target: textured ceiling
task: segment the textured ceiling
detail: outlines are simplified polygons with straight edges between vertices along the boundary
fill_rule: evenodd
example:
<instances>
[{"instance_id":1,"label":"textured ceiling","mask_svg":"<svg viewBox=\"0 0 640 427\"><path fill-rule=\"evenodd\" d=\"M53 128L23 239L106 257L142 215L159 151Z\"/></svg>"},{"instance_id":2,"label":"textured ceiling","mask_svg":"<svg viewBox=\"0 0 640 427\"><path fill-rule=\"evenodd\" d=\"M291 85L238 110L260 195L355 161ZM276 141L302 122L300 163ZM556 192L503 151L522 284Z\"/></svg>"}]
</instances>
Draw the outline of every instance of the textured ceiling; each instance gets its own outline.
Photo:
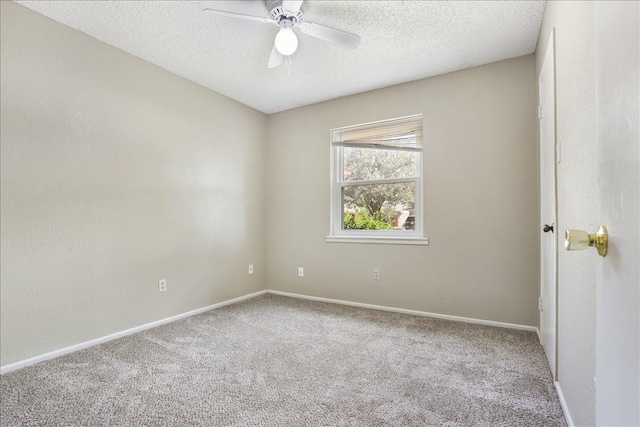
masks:
<instances>
[{"instance_id":1,"label":"textured ceiling","mask_svg":"<svg viewBox=\"0 0 640 427\"><path fill-rule=\"evenodd\" d=\"M264 1L55 1L16 1L24 6L201 85L266 113L276 112L339 97L532 53L535 48L544 9L544 1L304 1L302 8L304 20L329 26L360 35L362 43L355 49L349 49L309 37L297 30L300 45L289 66L268 69L267 65L277 27L273 25L230 18L201 12L205 7L240 13L267 16L267 9Z\"/></svg>"}]
</instances>

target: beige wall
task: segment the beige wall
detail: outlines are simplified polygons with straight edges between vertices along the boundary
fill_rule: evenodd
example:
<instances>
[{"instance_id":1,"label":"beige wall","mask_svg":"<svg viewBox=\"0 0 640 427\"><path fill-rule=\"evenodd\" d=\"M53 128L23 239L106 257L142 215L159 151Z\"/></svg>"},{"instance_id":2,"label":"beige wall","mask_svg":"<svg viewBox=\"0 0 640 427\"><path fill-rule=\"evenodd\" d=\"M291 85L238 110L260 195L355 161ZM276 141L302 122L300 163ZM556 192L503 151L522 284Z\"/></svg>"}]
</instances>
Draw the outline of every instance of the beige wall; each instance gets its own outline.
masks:
<instances>
[{"instance_id":1,"label":"beige wall","mask_svg":"<svg viewBox=\"0 0 640 427\"><path fill-rule=\"evenodd\" d=\"M345 300L528 325L538 324L539 260L536 88L534 55L522 57L287 111L268 117L268 284L270 289ZM424 168L425 231L431 246L411 246L326 243L325 238L329 231L329 130L338 127L409 115L423 112L425 139ZM373 268L380 268L381 281L372 281ZM305 278L297 278L297 266L305 266Z\"/></svg>"},{"instance_id":2,"label":"beige wall","mask_svg":"<svg viewBox=\"0 0 640 427\"><path fill-rule=\"evenodd\" d=\"M546 6L536 53L537 71L541 68L550 32L555 28L556 34L556 105L557 139L561 144L562 152L561 161L557 167L558 211L557 237L559 241L558 268L558 379L573 420L577 425L595 425L595 388L594 384L596 341L596 271L595 266L599 259L596 251L566 252L562 245L563 231L568 228L587 230L593 233L599 226L596 195L598 186L596 170L596 132L594 54L594 19L592 2L567 1L549 1Z\"/></svg>"},{"instance_id":3,"label":"beige wall","mask_svg":"<svg viewBox=\"0 0 640 427\"><path fill-rule=\"evenodd\" d=\"M1 51L0 87L1 117L0 366L266 288L345 300L537 326L539 235L537 183L537 78L551 29L556 29L557 135L562 145L562 161L558 166L558 232L570 227L594 231L599 224L596 207L595 140L594 13L592 2L547 2L536 54L283 112L269 117L41 16L9 1L1 4ZM425 141L425 231L431 242L429 247L325 243L329 228L329 129L407 115L424 113ZM558 378L573 420L579 425L595 424L595 327L596 251L568 253L560 249L558 271ZM157 279L168 279L168 293L157 294ZM381 281L372 281L372 268L380 268ZM305 266L305 278L297 278L296 266ZM249 262L257 267L254 276L246 275Z\"/></svg>"},{"instance_id":4,"label":"beige wall","mask_svg":"<svg viewBox=\"0 0 640 427\"><path fill-rule=\"evenodd\" d=\"M266 116L258 112L10 2L1 2L1 309L1 361L2 365L266 288L265 155ZM157 293L157 280L168 279L168 292ZM248 276L247 264L255 264L256 274Z\"/></svg>"},{"instance_id":5,"label":"beige wall","mask_svg":"<svg viewBox=\"0 0 640 427\"><path fill-rule=\"evenodd\" d=\"M2 1L1 148L2 152L1 225L2 365L238 296L268 288L311 295L527 325L537 325L538 265L537 134L535 60L532 55L292 110L268 117L12 3ZM324 242L329 230L329 129L417 113L425 114L425 228L431 246L362 245ZM157 279L168 278L168 293L157 294ZM372 268L380 268L381 281L372 281ZM305 278L297 278L296 266L305 266ZM252 277L245 271L250 262L257 267Z\"/></svg>"}]
</instances>

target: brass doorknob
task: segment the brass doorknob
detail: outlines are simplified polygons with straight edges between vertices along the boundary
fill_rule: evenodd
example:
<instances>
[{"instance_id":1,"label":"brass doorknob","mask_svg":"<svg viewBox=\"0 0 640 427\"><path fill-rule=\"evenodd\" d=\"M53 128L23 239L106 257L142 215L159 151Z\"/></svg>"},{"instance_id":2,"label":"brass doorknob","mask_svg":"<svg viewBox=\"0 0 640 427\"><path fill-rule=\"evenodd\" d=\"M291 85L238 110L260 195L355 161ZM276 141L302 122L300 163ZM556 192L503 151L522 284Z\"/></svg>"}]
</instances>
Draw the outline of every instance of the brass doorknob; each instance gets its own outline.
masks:
<instances>
[{"instance_id":1,"label":"brass doorknob","mask_svg":"<svg viewBox=\"0 0 640 427\"><path fill-rule=\"evenodd\" d=\"M605 226L600 226L598 230L594 235L581 230L566 230L565 235L565 248L568 250L581 250L590 247L595 247L600 255L604 257L607 253L608 243L608 234Z\"/></svg>"}]
</instances>

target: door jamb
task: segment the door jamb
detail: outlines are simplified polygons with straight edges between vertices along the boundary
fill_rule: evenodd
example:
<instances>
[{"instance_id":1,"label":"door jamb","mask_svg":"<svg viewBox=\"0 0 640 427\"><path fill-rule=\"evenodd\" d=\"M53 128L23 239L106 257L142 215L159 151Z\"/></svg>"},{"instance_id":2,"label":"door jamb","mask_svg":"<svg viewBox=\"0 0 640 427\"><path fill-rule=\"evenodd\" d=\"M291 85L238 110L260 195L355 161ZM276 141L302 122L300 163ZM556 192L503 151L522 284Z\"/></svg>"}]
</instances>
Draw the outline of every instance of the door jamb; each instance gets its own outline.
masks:
<instances>
[{"instance_id":1,"label":"door jamb","mask_svg":"<svg viewBox=\"0 0 640 427\"><path fill-rule=\"evenodd\" d=\"M552 55L553 62L554 122L553 136L554 134L554 165L553 170L554 192L554 222L555 228L554 232L555 254L554 261L555 267L554 271L555 289L555 344L555 374L554 381L558 381L559 350L558 309L558 239L557 235L558 225L558 179L557 166L560 160L558 153L560 147L557 135L557 87L556 56L556 32L554 26L551 30L545 51L545 55L540 70L541 72ZM538 101L540 101L540 74L537 75L538 89ZM540 124L538 124L539 137L537 146L541 147L540 143L542 138ZM542 280L540 280L539 295L542 296ZM539 324L541 324L541 314L539 311ZM540 340L542 344L542 330L540 333ZM542 245L540 248L540 255L542 258ZM539 224L542 224L542 218L539 218ZM539 153L540 158L543 153ZM542 277L542 272L540 269L540 274Z\"/></svg>"}]
</instances>

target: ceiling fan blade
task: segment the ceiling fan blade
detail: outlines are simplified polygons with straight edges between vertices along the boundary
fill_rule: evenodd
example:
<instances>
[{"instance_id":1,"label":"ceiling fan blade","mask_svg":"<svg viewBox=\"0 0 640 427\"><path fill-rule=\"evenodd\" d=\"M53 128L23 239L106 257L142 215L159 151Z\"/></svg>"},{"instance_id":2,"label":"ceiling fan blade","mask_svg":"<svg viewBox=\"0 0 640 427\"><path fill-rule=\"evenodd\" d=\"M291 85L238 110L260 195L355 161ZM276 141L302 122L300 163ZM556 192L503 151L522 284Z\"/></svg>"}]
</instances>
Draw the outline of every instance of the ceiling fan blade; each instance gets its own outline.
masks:
<instances>
[{"instance_id":1,"label":"ceiling fan blade","mask_svg":"<svg viewBox=\"0 0 640 427\"><path fill-rule=\"evenodd\" d=\"M236 18L242 18L240 19L250 20L267 23L274 23L270 18L236 13L217 10L215 9L206 8L202 11L214 13L220 15Z\"/></svg>"},{"instance_id":2,"label":"ceiling fan blade","mask_svg":"<svg viewBox=\"0 0 640 427\"><path fill-rule=\"evenodd\" d=\"M360 36L325 26L309 22L302 22L299 26L303 33L323 40L339 44L347 47L354 48L358 46L360 42Z\"/></svg>"},{"instance_id":3,"label":"ceiling fan blade","mask_svg":"<svg viewBox=\"0 0 640 427\"><path fill-rule=\"evenodd\" d=\"M278 52L274 43L268 64L268 68L273 68L277 67L281 65L283 59L283 55Z\"/></svg>"},{"instance_id":4,"label":"ceiling fan blade","mask_svg":"<svg viewBox=\"0 0 640 427\"><path fill-rule=\"evenodd\" d=\"M294 14L298 12L303 2L302 0L284 0L282 3L282 7L286 10Z\"/></svg>"}]
</instances>

